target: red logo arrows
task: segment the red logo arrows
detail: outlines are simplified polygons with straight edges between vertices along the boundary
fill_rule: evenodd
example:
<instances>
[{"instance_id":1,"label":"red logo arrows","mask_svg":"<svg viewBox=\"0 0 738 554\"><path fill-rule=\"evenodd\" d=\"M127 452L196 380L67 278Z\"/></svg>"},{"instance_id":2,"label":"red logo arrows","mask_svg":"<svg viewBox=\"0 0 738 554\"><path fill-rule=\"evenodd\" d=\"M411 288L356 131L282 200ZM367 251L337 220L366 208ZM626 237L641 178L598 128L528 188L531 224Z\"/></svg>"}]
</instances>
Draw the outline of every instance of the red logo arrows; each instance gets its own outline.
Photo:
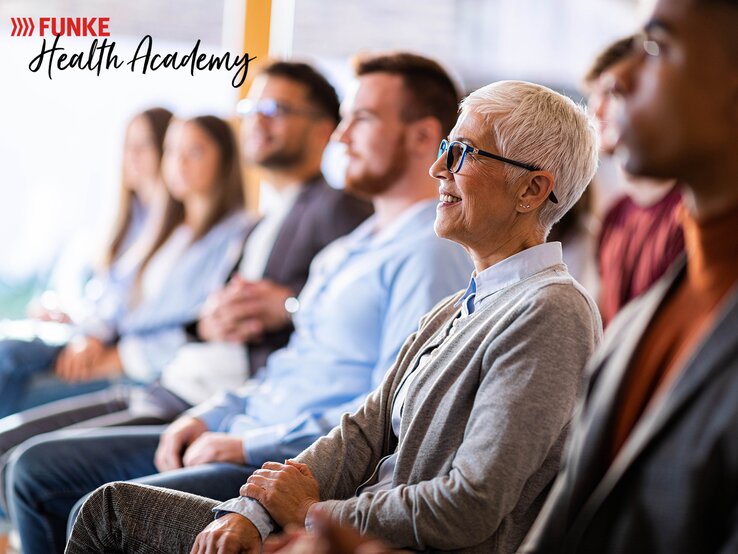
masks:
<instances>
[{"instance_id":1,"label":"red logo arrows","mask_svg":"<svg viewBox=\"0 0 738 554\"><path fill-rule=\"evenodd\" d=\"M32 36L35 26L32 18L20 17L22 18L11 18L12 25L11 36Z\"/></svg>"}]
</instances>

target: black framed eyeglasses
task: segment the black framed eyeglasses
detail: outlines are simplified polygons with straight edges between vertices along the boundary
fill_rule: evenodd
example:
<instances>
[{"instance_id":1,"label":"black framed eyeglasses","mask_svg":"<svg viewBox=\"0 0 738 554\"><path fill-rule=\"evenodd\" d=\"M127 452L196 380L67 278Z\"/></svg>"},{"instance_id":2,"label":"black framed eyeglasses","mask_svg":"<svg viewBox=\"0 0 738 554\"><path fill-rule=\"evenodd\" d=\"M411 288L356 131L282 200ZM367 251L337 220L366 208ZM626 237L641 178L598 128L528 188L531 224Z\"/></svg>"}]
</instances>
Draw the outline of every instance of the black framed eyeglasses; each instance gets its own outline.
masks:
<instances>
[{"instance_id":1,"label":"black framed eyeglasses","mask_svg":"<svg viewBox=\"0 0 738 554\"><path fill-rule=\"evenodd\" d=\"M517 161L484 151L467 144L460 141L450 141L443 139L440 144L437 157L441 157L445 152L446 156L446 166L449 172L454 174L459 172L468 152L493 159L516 166L529 171L538 171L542 169L534 165ZM551 202L558 203L558 200L553 191L547 196Z\"/></svg>"},{"instance_id":2,"label":"black framed eyeglasses","mask_svg":"<svg viewBox=\"0 0 738 554\"><path fill-rule=\"evenodd\" d=\"M303 115L309 117L313 117L317 114L312 111L300 109L272 99L263 99L255 101L250 99L244 99L239 101L236 107L237 113L242 116L249 116L260 115L270 118L276 118L285 117L293 115Z\"/></svg>"}]
</instances>

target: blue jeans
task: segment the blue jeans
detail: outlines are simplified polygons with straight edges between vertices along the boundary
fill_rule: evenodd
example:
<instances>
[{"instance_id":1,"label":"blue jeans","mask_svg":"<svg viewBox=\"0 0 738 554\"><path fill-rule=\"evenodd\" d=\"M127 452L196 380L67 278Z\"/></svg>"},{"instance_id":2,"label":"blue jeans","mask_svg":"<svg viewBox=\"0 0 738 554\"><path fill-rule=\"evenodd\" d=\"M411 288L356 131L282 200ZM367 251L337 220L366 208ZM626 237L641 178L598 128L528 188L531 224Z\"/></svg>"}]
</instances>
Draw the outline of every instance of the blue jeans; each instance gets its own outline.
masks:
<instances>
[{"instance_id":1,"label":"blue jeans","mask_svg":"<svg viewBox=\"0 0 738 554\"><path fill-rule=\"evenodd\" d=\"M58 399L94 391L106 387L108 382L70 383L61 382L48 372L53 366L62 346L48 344L38 338L31 340L9 339L0 339L0 418ZM0 533L8 529L7 516L0 505Z\"/></svg>"},{"instance_id":2,"label":"blue jeans","mask_svg":"<svg viewBox=\"0 0 738 554\"><path fill-rule=\"evenodd\" d=\"M111 384L110 379L76 383L68 383L57 378L50 372L63 346L50 345L39 339L30 340L6 339L0 341L0 418L53 401L101 390Z\"/></svg>"},{"instance_id":3,"label":"blue jeans","mask_svg":"<svg viewBox=\"0 0 738 554\"><path fill-rule=\"evenodd\" d=\"M174 489L223 501L239 495L239 488L256 468L231 464L210 464L158 474L153 462L155 452L163 426L151 427L132 427L54 432L31 439L18 448L11 461L7 474L7 490L10 513L19 533L24 552L35 553L64 552L67 521L73 509L80 500L99 486L112 481L133 480L137 482Z\"/></svg>"},{"instance_id":4,"label":"blue jeans","mask_svg":"<svg viewBox=\"0 0 738 554\"><path fill-rule=\"evenodd\" d=\"M6 516L7 502L5 487L7 468L15 448L35 436L64 429L88 429L106 427L119 427L137 425L160 425L169 423L191 406L156 383L146 387L131 385L112 386L100 391L52 402L0 419L0 533L7 532L11 525Z\"/></svg>"}]
</instances>

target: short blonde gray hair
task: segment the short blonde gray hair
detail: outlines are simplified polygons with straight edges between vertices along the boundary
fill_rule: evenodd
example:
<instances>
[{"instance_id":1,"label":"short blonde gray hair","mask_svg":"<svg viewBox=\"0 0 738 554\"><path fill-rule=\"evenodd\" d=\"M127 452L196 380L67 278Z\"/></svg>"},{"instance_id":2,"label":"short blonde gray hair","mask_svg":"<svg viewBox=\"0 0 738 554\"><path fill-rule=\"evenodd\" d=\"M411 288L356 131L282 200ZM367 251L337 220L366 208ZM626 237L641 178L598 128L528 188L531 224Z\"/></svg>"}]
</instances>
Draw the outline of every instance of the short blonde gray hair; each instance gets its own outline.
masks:
<instances>
[{"instance_id":1,"label":"short blonde gray hair","mask_svg":"<svg viewBox=\"0 0 738 554\"><path fill-rule=\"evenodd\" d=\"M547 202L542 205L538 214L540 225L545 237L556 222L577 202L596 172L598 161L598 137L594 122L583 107L576 104L569 98L541 85L520 81L499 81L483 87L473 92L461 102L461 113L472 111L482 116L490 126L494 142L501 156L536 166L551 173L554 177L554 191L560 203ZM504 173L509 184L518 179L527 171L507 164Z\"/></svg>"}]
</instances>

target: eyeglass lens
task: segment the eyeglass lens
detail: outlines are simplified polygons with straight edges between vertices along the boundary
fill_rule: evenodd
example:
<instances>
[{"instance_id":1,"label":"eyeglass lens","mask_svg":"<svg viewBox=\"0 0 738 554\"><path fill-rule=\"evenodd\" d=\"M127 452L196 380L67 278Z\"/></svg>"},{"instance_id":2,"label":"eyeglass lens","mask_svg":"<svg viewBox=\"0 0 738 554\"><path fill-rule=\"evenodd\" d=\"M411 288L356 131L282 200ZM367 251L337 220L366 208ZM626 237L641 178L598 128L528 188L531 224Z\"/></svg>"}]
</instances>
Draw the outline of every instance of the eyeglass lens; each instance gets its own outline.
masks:
<instances>
[{"instance_id":1,"label":"eyeglass lens","mask_svg":"<svg viewBox=\"0 0 738 554\"><path fill-rule=\"evenodd\" d=\"M446 165L448 170L453 173L457 172L460 168L460 166L463 155L464 148L462 144L458 142L452 142L450 143L444 139L439 148L438 157L439 157L446 153Z\"/></svg>"}]
</instances>

